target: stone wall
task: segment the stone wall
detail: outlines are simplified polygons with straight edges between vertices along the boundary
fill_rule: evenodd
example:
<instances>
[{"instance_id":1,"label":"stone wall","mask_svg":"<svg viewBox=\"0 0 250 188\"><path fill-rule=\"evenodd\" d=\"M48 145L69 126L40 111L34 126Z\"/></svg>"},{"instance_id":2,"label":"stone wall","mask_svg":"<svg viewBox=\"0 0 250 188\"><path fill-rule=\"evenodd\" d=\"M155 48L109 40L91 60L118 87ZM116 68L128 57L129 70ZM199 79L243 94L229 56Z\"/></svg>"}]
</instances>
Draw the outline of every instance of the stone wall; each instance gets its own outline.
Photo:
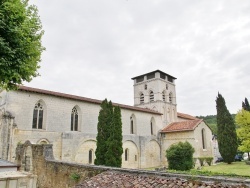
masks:
<instances>
[{"instance_id":1,"label":"stone wall","mask_svg":"<svg viewBox=\"0 0 250 188\"><path fill-rule=\"evenodd\" d=\"M34 145L27 141L26 143L19 145L16 152L17 160L18 163L21 164L21 169L27 169L38 176L37 183L37 188L65 188L72 187L77 184L89 178L106 171L116 171L124 173L137 174L141 174L150 176L173 177L183 179L193 179L194 177L190 175L182 175L178 174L164 173L153 171L137 170L133 169L115 168L100 166L88 165L84 165L77 163L73 163L55 160L53 156L53 149L51 144L41 145ZM221 182L225 182L228 184L244 184L250 187L250 180L246 180L233 178L232 179L228 178L212 177L196 176L195 179L200 181ZM25 155L27 148L31 148L32 156L31 165L29 168L23 166L28 165L21 161L25 160Z\"/></svg>"}]
</instances>

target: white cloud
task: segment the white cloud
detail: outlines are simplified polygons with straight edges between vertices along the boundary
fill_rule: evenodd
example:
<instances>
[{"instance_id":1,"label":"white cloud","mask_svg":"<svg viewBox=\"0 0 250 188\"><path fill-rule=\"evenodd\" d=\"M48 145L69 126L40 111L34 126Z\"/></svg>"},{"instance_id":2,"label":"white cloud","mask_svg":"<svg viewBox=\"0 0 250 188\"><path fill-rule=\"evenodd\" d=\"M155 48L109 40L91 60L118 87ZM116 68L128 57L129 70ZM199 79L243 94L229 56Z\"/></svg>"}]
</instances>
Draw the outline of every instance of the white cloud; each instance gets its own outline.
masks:
<instances>
[{"instance_id":1,"label":"white cloud","mask_svg":"<svg viewBox=\"0 0 250 188\"><path fill-rule=\"evenodd\" d=\"M231 113L236 113L241 106L241 101L246 97L250 98L250 90L247 86L250 79L248 72L250 68L249 58L250 50L250 1L244 0L240 2L233 0L213 0L209 1L191 0L104 0L74 0L70 1L60 0L43 1L37 0L30 0L30 4L37 4L45 32L43 43L47 50L43 54L40 72L42 76L34 79L29 85L30 86L101 99L107 98L115 102L133 105L133 81L129 78L158 69L177 77L176 86L177 91L178 111L195 115L216 114L215 101L218 91L224 96Z\"/></svg>"}]
</instances>

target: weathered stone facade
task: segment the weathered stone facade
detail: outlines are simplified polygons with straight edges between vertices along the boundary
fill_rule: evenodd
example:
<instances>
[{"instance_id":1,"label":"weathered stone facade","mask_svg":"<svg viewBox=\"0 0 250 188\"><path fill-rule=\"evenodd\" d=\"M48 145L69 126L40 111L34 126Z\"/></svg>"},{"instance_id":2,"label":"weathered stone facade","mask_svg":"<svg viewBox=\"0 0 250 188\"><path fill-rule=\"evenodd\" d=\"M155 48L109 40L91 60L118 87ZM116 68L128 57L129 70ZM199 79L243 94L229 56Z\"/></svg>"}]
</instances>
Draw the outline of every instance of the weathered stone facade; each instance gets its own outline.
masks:
<instances>
[{"instance_id":1,"label":"weathered stone facade","mask_svg":"<svg viewBox=\"0 0 250 188\"><path fill-rule=\"evenodd\" d=\"M33 144L53 144L53 151L55 159L60 160L78 162L84 164L93 164L95 157L98 116L100 108L101 101L93 99L61 93L22 86L16 91L0 91L0 138L1 142L0 153L0 157L13 161L18 157L15 154L15 150L18 145L28 141ZM131 106L119 104L113 104L121 106L123 141L123 146L122 167L129 168L147 168L167 165L165 154L166 149L172 144L181 141L189 141L195 149L195 157L204 156L212 156L212 135L211 131L206 124L202 122L190 130L182 130L165 133L161 131L171 122L180 121L187 121L191 118L182 118L178 117L176 109L176 95L174 82L175 78L158 70L153 72L134 78L135 106ZM202 147L201 128L205 130L207 147L205 149ZM73 109L77 114L77 130L72 125L76 122L72 120ZM38 105L42 113L38 116L39 112ZM143 102L142 99L140 94L143 94ZM154 78L151 77L154 73Z\"/></svg>"}]
</instances>

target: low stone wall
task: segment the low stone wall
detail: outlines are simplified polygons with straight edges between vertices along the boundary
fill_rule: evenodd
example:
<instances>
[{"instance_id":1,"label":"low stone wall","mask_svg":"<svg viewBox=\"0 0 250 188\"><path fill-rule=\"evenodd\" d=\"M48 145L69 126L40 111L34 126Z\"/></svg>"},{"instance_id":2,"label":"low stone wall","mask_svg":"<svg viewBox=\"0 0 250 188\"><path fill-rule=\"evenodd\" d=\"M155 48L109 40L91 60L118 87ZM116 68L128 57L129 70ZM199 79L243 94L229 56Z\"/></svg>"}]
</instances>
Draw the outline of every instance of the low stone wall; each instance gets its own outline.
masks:
<instances>
[{"instance_id":1,"label":"low stone wall","mask_svg":"<svg viewBox=\"0 0 250 188\"><path fill-rule=\"evenodd\" d=\"M250 187L250 180L232 178L214 177L196 176L179 174L165 173L161 172L140 170L134 169L114 168L102 166L86 165L55 160L54 159L53 154L52 145L49 144L45 145L33 145L28 142L23 145L18 146L16 155L20 165L25 165L25 163L20 161L25 160L23 156L27 147L31 147L32 151L32 166L27 169L30 169L30 172L36 174L38 177L37 182L38 188L67 188L72 187L80 182L106 171L116 171L124 173L137 174L142 174L152 176L157 176L186 179L192 180L193 179L201 181L212 182L223 182L227 184L243 184ZM25 169L27 168L23 167L21 168Z\"/></svg>"}]
</instances>

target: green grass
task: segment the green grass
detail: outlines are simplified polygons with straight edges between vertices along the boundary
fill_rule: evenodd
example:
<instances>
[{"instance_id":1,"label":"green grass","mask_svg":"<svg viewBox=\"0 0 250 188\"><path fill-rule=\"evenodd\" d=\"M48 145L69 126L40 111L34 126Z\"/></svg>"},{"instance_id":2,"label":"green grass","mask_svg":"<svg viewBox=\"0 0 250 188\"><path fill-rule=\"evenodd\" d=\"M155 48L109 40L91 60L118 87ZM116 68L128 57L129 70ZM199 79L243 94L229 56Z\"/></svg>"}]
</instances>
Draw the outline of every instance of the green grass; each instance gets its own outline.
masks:
<instances>
[{"instance_id":1,"label":"green grass","mask_svg":"<svg viewBox=\"0 0 250 188\"><path fill-rule=\"evenodd\" d=\"M227 174L231 175L234 174L239 176L243 176L250 177L250 165L245 165L247 164L243 161L241 162L233 162L232 164L222 163L217 163L216 165L208 166L204 166L201 171L209 171L213 173L218 173L227 175Z\"/></svg>"},{"instance_id":2,"label":"green grass","mask_svg":"<svg viewBox=\"0 0 250 188\"><path fill-rule=\"evenodd\" d=\"M217 163L216 165L208 166L203 166L201 170L192 169L189 171L182 171L170 170L166 170L166 172L171 173L185 174L192 175L214 176L218 176L235 177L241 177L250 178L250 165L245 165L247 164L243 161L241 162L233 162L232 164L222 163ZM147 170L155 170L155 168L147 168L149 169L144 169Z\"/></svg>"}]
</instances>

